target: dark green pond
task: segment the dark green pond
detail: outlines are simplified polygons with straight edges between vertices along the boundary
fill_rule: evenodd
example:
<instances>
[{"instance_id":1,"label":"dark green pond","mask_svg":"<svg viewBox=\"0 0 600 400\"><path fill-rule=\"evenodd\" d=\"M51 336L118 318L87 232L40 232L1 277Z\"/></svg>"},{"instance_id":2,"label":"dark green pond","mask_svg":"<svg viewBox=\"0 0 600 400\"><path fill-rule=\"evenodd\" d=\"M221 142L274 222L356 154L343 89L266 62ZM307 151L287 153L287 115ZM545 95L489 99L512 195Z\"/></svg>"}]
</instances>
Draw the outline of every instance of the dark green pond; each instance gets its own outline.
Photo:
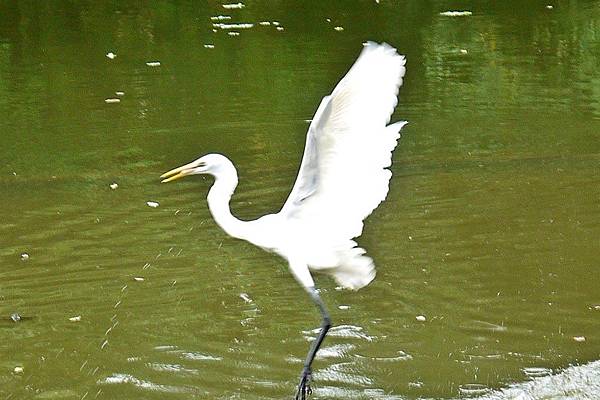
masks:
<instances>
[{"instance_id":1,"label":"dark green pond","mask_svg":"<svg viewBox=\"0 0 600 400\"><path fill-rule=\"evenodd\" d=\"M306 351L320 323L317 311L280 258L227 236L213 223L204 198L212 181L196 177L161 186L159 174L210 152L224 153L236 163L241 182L231 204L235 215L248 220L279 210L295 180L308 124L322 97L328 94L354 61L365 40L387 41L407 57L407 73L393 120L409 120L395 154L389 197L367 221L360 243L377 262L377 280L358 292L340 291L328 276L315 277L335 323L314 365L314 399L516 398L549 399L594 398L600 388L600 313L600 3L596 1L424 1L296 2L247 0L242 8L225 9L220 2L54 1L0 1L0 397L10 399L292 399ZM467 10L473 15L447 16L439 13ZM248 24L234 29L221 24Z\"/></svg>"}]
</instances>

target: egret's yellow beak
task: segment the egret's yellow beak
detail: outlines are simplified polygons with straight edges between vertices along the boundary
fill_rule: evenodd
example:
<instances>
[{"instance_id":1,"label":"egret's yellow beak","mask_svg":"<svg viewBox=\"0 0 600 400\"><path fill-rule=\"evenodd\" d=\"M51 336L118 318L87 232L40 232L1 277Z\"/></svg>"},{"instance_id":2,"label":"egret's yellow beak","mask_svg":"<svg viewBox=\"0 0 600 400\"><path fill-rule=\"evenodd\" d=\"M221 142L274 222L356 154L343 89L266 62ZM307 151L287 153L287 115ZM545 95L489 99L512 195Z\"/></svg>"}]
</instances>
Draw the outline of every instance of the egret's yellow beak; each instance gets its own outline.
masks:
<instances>
[{"instance_id":1,"label":"egret's yellow beak","mask_svg":"<svg viewBox=\"0 0 600 400\"><path fill-rule=\"evenodd\" d=\"M194 168L195 168L202 164L195 160L194 162L187 164L171 170L161 175L161 178L163 178L162 183L166 183L186 176L194 173Z\"/></svg>"}]
</instances>

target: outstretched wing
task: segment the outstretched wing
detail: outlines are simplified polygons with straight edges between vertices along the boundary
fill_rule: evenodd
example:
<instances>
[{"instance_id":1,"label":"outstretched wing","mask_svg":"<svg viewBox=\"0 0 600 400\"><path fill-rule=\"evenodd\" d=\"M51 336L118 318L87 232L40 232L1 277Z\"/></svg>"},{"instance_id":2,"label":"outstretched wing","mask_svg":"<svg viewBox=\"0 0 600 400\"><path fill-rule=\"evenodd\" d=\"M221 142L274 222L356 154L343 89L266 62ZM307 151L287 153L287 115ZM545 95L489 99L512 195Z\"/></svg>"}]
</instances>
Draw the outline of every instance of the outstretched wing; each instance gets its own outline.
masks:
<instances>
[{"instance_id":1,"label":"outstretched wing","mask_svg":"<svg viewBox=\"0 0 600 400\"><path fill-rule=\"evenodd\" d=\"M338 84L331 94L323 99L309 128L303 158L297 179L289 197L279 213L285 217L299 220L310 225L335 241L348 240L361 235L363 226L362 222L386 197L392 172L387 169L391 164L391 154L400 136L399 131L406 122L402 121L391 125L387 125L397 103L397 96L405 71L405 58L389 45L367 42L357 60L346 75Z\"/></svg>"}]
</instances>

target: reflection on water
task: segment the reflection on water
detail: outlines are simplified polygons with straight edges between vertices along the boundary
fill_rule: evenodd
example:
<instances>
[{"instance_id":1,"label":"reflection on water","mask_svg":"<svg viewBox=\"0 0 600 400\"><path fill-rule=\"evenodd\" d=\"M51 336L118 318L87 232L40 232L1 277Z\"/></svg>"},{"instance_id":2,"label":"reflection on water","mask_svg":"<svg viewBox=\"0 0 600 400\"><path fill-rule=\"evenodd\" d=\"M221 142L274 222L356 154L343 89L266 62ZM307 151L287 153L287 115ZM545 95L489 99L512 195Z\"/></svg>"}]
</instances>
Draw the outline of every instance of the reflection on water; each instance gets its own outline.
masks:
<instances>
[{"instance_id":1,"label":"reflection on water","mask_svg":"<svg viewBox=\"0 0 600 400\"><path fill-rule=\"evenodd\" d=\"M445 2L365 2L346 7L327 2L273 4L258 1L227 9L219 4L155 3L0 3L0 245L0 393L5 398L185 398L246 399L289 398L295 388L305 352L317 333L318 314L279 258L224 235L211 220L204 199L211 180L199 178L171 186L159 185L159 173L211 151L227 154L239 168L240 185L231 205L237 216L248 219L279 210L294 180L311 114L355 58L364 39L389 41L408 56L408 70L395 119L410 120L394 156L394 176L387 201L369 218L360 242L377 262L378 278L361 292L339 291L328 277L316 277L335 324L314 364L314 398L398 399L471 397L485 399L591 397L598 385L599 277L596 271L599 242L600 81L598 29L600 16L596 2L579 0L568 4L466 2L460 8L473 14L454 17L439 14L457 9Z\"/></svg>"}]
</instances>

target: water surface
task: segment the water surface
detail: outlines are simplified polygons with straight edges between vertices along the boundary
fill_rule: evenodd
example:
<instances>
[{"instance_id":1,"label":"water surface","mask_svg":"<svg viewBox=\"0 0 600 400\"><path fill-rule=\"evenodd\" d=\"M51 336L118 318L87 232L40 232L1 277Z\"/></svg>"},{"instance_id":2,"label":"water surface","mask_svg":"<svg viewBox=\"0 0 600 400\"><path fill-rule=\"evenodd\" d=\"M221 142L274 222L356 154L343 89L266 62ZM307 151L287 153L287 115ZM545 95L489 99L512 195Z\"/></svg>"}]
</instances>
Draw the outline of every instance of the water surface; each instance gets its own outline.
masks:
<instances>
[{"instance_id":1,"label":"water surface","mask_svg":"<svg viewBox=\"0 0 600 400\"><path fill-rule=\"evenodd\" d=\"M0 2L0 392L4 398L250 399L291 398L305 354L319 324L319 315L279 258L226 236L212 221L204 200L211 180L195 178L160 186L159 174L208 152L226 153L238 167L240 184L231 204L235 214L248 220L280 209L292 185L301 157L305 132L316 106L348 69L366 39L389 42L408 57L408 71L394 118L410 120L394 156L393 178L387 200L368 220L360 243L377 262L377 280L359 292L339 291L328 277L316 278L335 324L314 365L314 398L402 399L472 397L513 398L505 388L544 378L550 398L559 398L563 380L547 376L577 365L576 398L592 397L600 349L600 275L597 270L600 251L600 9L595 1L547 2L473 2L415 1L398 3L383 1L332 4L327 2L247 2L243 8L225 9L220 3L164 2L148 5L136 3ZM469 9L471 16L446 17L439 12ZM224 29L219 23L253 25ZM16 312L24 318L15 324L9 317Z\"/></svg>"}]
</instances>

